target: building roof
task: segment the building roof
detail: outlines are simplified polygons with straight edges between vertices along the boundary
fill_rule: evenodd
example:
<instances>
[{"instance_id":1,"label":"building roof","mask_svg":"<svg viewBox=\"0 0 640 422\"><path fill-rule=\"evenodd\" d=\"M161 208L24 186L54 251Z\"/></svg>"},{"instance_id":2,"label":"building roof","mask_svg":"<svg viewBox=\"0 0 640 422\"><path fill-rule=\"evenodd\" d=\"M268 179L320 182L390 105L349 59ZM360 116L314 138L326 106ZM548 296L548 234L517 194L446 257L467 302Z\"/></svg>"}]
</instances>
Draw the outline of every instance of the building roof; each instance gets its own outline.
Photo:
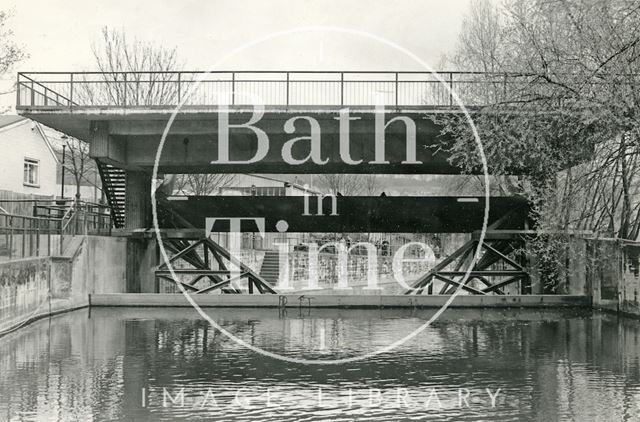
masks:
<instances>
[{"instance_id":1,"label":"building roof","mask_svg":"<svg viewBox=\"0 0 640 422\"><path fill-rule=\"evenodd\" d=\"M0 115L0 131L5 131L12 130L17 127L30 122L33 124L32 129L37 131L40 136L57 164L59 162L52 145L49 139L45 133L42 127L39 123L25 117L16 115Z\"/></svg>"},{"instance_id":2,"label":"building roof","mask_svg":"<svg viewBox=\"0 0 640 422\"><path fill-rule=\"evenodd\" d=\"M307 191L311 193L317 194L321 194L321 192L309 186L305 187L306 186L300 184L295 181L290 181L288 175L279 175L283 178L277 178L270 175L259 174L251 173L244 173L244 175L251 177L268 180L285 184L287 184L299 190Z\"/></svg>"}]
</instances>

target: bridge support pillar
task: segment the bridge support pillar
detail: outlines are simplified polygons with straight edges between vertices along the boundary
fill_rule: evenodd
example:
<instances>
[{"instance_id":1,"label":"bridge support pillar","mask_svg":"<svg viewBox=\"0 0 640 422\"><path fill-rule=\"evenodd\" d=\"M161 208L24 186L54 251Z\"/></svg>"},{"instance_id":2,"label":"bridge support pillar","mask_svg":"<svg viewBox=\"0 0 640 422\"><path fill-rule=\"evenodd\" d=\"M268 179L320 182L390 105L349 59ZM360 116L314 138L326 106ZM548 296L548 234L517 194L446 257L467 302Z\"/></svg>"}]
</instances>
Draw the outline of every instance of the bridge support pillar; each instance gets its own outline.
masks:
<instances>
[{"instance_id":1,"label":"bridge support pillar","mask_svg":"<svg viewBox=\"0 0 640 422\"><path fill-rule=\"evenodd\" d=\"M134 237L128 239L127 245L126 280L126 288L128 293L152 292L154 284L154 269L157 260L156 241L145 238L138 238ZM125 203L125 228L132 231L151 227L151 176L145 172L127 171L126 178Z\"/></svg>"},{"instance_id":2,"label":"bridge support pillar","mask_svg":"<svg viewBox=\"0 0 640 422\"><path fill-rule=\"evenodd\" d=\"M126 171L126 177L125 200L125 228L131 230L151 228L151 175L140 171Z\"/></svg>"},{"instance_id":3,"label":"bridge support pillar","mask_svg":"<svg viewBox=\"0 0 640 422\"><path fill-rule=\"evenodd\" d=\"M158 262L158 254L157 243L155 239L139 238L127 238L126 277L126 293L155 293L155 268Z\"/></svg>"}]
</instances>

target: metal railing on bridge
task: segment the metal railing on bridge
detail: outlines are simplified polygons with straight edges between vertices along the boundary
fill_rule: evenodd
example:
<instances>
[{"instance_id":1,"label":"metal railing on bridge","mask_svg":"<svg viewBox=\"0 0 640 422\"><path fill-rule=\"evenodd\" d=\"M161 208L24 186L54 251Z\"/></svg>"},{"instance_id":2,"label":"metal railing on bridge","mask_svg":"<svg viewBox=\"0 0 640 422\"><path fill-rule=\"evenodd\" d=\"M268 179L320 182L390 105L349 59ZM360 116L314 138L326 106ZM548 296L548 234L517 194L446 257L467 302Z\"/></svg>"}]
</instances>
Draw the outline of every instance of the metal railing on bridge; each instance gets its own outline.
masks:
<instances>
[{"instance_id":1,"label":"metal railing on bridge","mask_svg":"<svg viewBox=\"0 0 640 422\"><path fill-rule=\"evenodd\" d=\"M244 72L164 71L162 72L22 72L17 75L17 108L41 108L130 107L175 106L182 103L184 107L216 106L222 104L237 106L256 104L275 106L371 106L378 104L399 107L458 107L454 92L465 106L485 105L505 96L508 91L520 90L536 82L535 76L509 73L460 72L450 71L433 73L425 72L384 72L248 71Z\"/></svg>"}]
</instances>

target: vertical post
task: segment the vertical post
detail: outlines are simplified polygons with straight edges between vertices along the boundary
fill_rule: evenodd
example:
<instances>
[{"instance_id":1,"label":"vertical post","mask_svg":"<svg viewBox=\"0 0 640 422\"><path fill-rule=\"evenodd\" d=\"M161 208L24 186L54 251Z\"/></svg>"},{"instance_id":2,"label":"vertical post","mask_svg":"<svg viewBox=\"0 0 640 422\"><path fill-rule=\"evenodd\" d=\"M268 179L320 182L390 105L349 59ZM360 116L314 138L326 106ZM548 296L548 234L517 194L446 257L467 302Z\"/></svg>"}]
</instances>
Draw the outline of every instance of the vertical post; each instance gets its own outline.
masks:
<instances>
[{"instance_id":1,"label":"vertical post","mask_svg":"<svg viewBox=\"0 0 640 422\"><path fill-rule=\"evenodd\" d=\"M16 95L16 106L19 107L21 106L21 97L20 93L21 85L20 79L21 73L18 73Z\"/></svg>"},{"instance_id":2,"label":"vertical post","mask_svg":"<svg viewBox=\"0 0 640 422\"><path fill-rule=\"evenodd\" d=\"M59 223L59 249L58 253L61 255L63 251L63 239L64 235L63 230L63 223L64 219L62 218L60 218Z\"/></svg>"},{"instance_id":3,"label":"vertical post","mask_svg":"<svg viewBox=\"0 0 640 422\"><path fill-rule=\"evenodd\" d=\"M235 72L232 72L232 77L231 84L232 82L231 91L232 89L231 96L232 94L231 101L231 105L235 105Z\"/></svg>"},{"instance_id":4,"label":"vertical post","mask_svg":"<svg viewBox=\"0 0 640 422\"><path fill-rule=\"evenodd\" d=\"M97 170L94 169L94 196L93 201L96 203L100 202L99 201L97 197L97 194L98 174ZM99 211L98 209L97 211Z\"/></svg>"},{"instance_id":5,"label":"vertical post","mask_svg":"<svg viewBox=\"0 0 640 422\"><path fill-rule=\"evenodd\" d=\"M286 104L287 108L289 106L290 88L290 76L289 72L286 72Z\"/></svg>"},{"instance_id":6,"label":"vertical post","mask_svg":"<svg viewBox=\"0 0 640 422\"><path fill-rule=\"evenodd\" d=\"M25 219L23 218L21 218L22 222L22 233L21 252L21 257L24 258L25 256L25 250L26 244L25 246L26 240L26 234Z\"/></svg>"},{"instance_id":7,"label":"vertical post","mask_svg":"<svg viewBox=\"0 0 640 422\"><path fill-rule=\"evenodd\" d=\"M453 72L449 72L449 106L453 106Z\"/></svg>"},{"instance_id":8,"label":"vertical post","mask_svg":"<svg viewBox=\"0 0 640 422\"><path fill-rule=\"evenodd\" d=\"M33 239L33 220L27 220L28 222L28 235L29 241L28 256L33 256Z\"/></svg>"},{"instance_id":9,"label":"vertical post","mask_svg":"<svg viewBox=\"0 0 640 422\"><path fill-rule=\"evenodd\" d=\"M70 87L69 94L70 92L69 103L69 109L71 110L73 107L73 103L74 83L74 74L72 73L70 73Z\"/></svg>"},{"instance_id":10,"label":"vertical post","mask_svg":"<svg viewBox=\"0 0 640 422\"><path fill-rule=\"evenodd\" d=\"M39 219L35 221L36 223L36 256L40 256L40 221Z\"/></svg>"},{"instance_id":11,"label":"vertical post","mask_svg":"<svg viewBox=\"0 0 640 422\"><path fill-rule=\"evenodd\" d=\"M123 75L124 84L123 99L123 104L126 109L127 105L127 75L126 71Z\"/></svg>"},{"instance_id":12,"label":"vertical post","mask_svg":"<svg viewBox=\"0 0 640 422\"><path fill-rule=\"evenodd\" d=\"M31 80L31 106L35 106L35 97L34 82L35 81Z\"/></svg>"},{"instance_id":13,"label":"vertical post","mask_svg":"<svg viewBox=\"0 0 640 422\"><path fill-rule=\"evenodd\" d=\"M177 94L178 104L180 104L181 100L181 72L178 72L177 81Z\"/></svg>"},{"instance_id":14,"label":"vertical post","mask_svg":"<svg viewBox=\"0 0 640 422\"><path fill-rule=\"evenodd\" d=\"M399 105L399 84L398 82L399 76L397 71L395 74L395 106L398 107Z\"/></svg>"},{"instance_id":15,"label":"vertical post","mask_svg":"<svg viewBox=\"0 0 640 422\"><path fill-rule=\"evenodd\" d=\"M342 71L340 74L340 105L343 106L344 104L344 74Z\"/></svg>"},{"instance_id":16,"label":"vertical post","mask_svg":"<svg viewBox=\"0 0 640 422\"><path fill-rule=\"evenodd\" d=\"M81 234L85 235L88 233L87 218L87 211L86 207L83 211L83 233Z\"/></svg>"},{"instance_id":17,"label":"vertical post","mask_svg":"<svg viewBox=\"0 0 640 422\"><path fill-rule=\"evenodd\" d=\"M9 239L9 260L13 259L12 258L14 234L13 225L13 217L6 217L10 220L8 225L10 230Z\"/></svg>"},{"instance_id":18,"label":"vertical post","mask_svg":"<svg viewBox=\"0 0 640 422\"><path fill-rule=\"evenodd\" d=\"M61 199L64 199L65 178L65 164L66 148L66 144L63 144L62 148L63 148L62 154L61 173Z\"/></svg>"}]
</instances>

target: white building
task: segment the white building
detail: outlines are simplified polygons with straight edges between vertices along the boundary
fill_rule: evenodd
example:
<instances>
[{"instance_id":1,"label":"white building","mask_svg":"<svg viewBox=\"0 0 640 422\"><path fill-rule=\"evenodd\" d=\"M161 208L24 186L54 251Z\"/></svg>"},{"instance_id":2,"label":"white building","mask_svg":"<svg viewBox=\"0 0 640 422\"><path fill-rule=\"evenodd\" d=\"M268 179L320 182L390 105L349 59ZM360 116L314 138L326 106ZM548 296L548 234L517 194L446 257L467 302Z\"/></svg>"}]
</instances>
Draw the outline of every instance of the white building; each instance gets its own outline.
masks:
<instances>
[{"instance_id":1,"label":"white building","mask_svg":"<svg viewBox=\"0 0 640 422\"><path fill-rule=\"evenodd\" d=\"M0 115L0 190L9 191L24 194L47 195L53 196L58 194L56 182L56 170L58 162L55 152L39 124L21 116L9 115Z\"/></svg>"},{"instance_id":2,"label":"white building","mask_svg":"<svg viewBox=\"0 0 640 422\"><path fill-rule=\"evenodd\" d=\"M306 194L320 194L316 190L300 184L296 182L292 182L268 176L255 174L236 174L232 185L218 188L217 195L230 196L302 196Z\"/></svg>"}]
</instances>

